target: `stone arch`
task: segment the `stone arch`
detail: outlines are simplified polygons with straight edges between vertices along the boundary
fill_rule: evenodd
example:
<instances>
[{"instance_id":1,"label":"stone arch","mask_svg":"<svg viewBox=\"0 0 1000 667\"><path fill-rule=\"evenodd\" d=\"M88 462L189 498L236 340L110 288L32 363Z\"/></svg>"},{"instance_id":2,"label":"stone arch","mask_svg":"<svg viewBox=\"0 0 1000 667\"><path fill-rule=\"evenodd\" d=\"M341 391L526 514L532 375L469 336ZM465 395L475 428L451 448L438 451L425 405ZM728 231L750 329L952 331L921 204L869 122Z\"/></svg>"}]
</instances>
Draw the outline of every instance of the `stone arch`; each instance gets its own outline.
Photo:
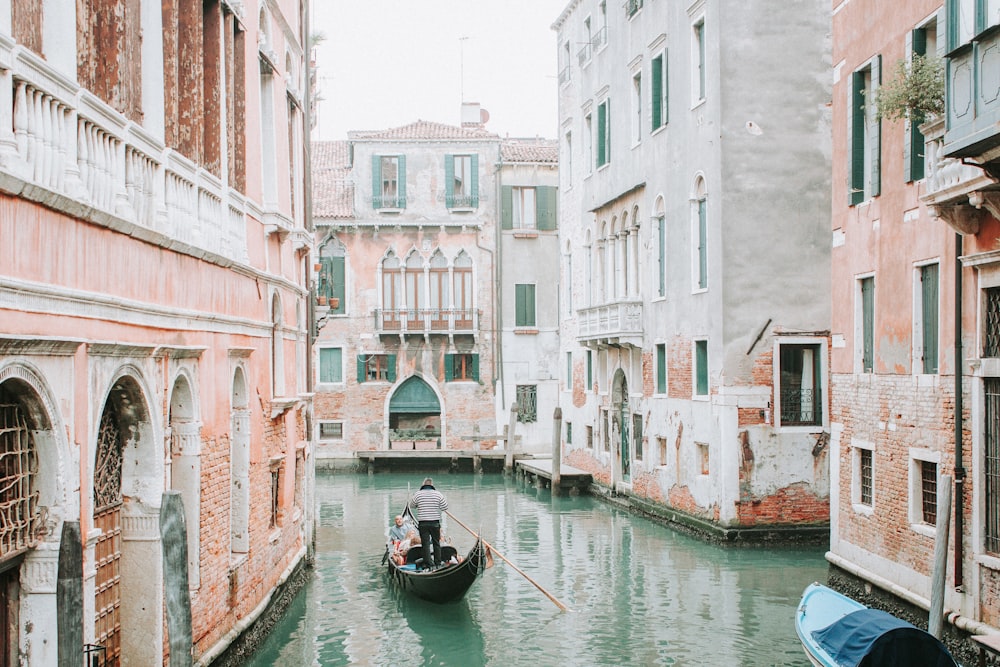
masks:
<instances>
[{"instance_id":1,"label":"stone arch","mask_svg":"<svg viewBox=\"0 0 1000 667\"><path fill-rule=\"evenodd\" d=\"M630 431L631 425L631 415L628 394L628 382L624 371L619 367L614 373L611 384L611 398L612 446L616 448L613 467L613 481L630 483L631 479L630 469L632 456Z\"/></svg>"},{"instance_id":2,"label":"stone arch","mask_svg":"<svg viewBox=\"0 0 1000 667\"><path fill-rule=\"evenodd\" d=\"M272 327L271 342L272 397L284 396L285 390L284 367L284 326L281 295L276 289L272 294L271 305L271 323Z\"/></svg>"},{"instance_id":3,"label":"stone arch","mask_svg":"<svg viewBox=\"0 0 1000 667\"><path fill-rule=\"evenodd\" d=\"M443 397L433 381L418 372L413 374L397 383L387 398L385 407L390 433L396 433L403 440L435 440L438 448L442 446L445 422Z\"/></svg>"},{"instance_id":4,"label":"stone arch","mask_svg":"<svg viewBox=\"0 0 1000 667\"><path fill-rule=\"evenodd\" d=\"M401 307L404 299L402 263L394 251L390 248L384 254L382 259L379 263L378 269L380 281L379 289L381 293L381 316L382 324L385 329L399 329L401 325Z\"/></svg>"},{"instance_id":5,"label":"stone arch","mask_svg":"<svg viewBox=\"0 0 1000 667\"><path fill-rule=\"evenodd\" d=\"M250 413L249 390L244 364L238 363L233 373L231 391L231 428L230 451L231 480L230 525L230 551L234 554L246 554L249 550L249 529L250 499L249 490L250 452Z\"/></svg>"},{"instance_id":6,"label":"stone arch","mask_svg":"<svg viewBox=\"0 0 1000 667\"><path fill-rule=\"evenodd\" d=\"M449 261L441 249L436 248L428 263L428 303L431 313L431 325L433 329L447 329L449 311L452 307L451 297L452 293L451 286L451 269Z\"/></svg>"},{"instance_id":7,"label":"stone arch","mask_svg":"<svg viewBox=\"0 0 1000 667\"><path fill-rule=\"evenodd\" d=\"M0 468L0 481L7 491L0 526L0 584L8 593L4 617L18 621L1 629L6 647L16 647L21 654L41 663L49 662L46 647L51 651L51 663L55 662L58 632L53 620L61 615L80 618L80 609L59 609L55 586L63 520L78 521L79 507L67 490L76 475L72 472L67 439L50 387L38 370L29 364L16 363L0 368L0 450L4 463Z\"/></svg>"},{"instance_id":8,"label":"stone arch","mask_svg":"<svg viewBox=\"0 0 1000 667\"><path fill-rule=\"evenodd\" d=\"M200 514L201 486L201 424L198 418L195 392L189 375L183 370L177 374L171 389L168 416L168 425L170 436L170 487L181 493L186 525L189 587L193 589L200 585Z\"/></svg>"},{"instance_id":9,"label":"stone arch","mask_svg":"<svg viewBox=\"0 0 1000 667\"><path fill-rule=\"evenodd\" d=\"M164 473L148 398L151 394L139 371L130 365L119 369L102 401L94 441L92 467L92 499L94 546L93 562L97 563L93 588L95 596L95 629L93 642L105 646L104 654L109 658L117 656L110 664L151 664L162 659L162 553L158 524Z\"/></svg>"}]
</instances>

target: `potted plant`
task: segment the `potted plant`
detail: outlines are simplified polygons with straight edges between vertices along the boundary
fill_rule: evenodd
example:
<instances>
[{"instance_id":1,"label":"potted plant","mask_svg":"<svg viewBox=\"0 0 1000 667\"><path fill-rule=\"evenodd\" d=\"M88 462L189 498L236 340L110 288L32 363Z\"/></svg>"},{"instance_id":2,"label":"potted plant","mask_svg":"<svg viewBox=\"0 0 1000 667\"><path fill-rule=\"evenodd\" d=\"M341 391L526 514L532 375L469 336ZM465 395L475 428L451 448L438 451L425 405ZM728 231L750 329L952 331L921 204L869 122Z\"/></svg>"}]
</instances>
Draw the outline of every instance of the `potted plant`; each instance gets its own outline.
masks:
<instances>
[{"instance_id":1,"label":"potted plant","mask_svg":"<svg viewBox=\"0 0 1000 667\"><path fill-rule=\"evenodd\" d=\"M944 66L943 60L935 56L914 55L910 61L902 60L897 62L891 79L876 90L874 97L877 118L884 118L890 120L908 119L914 127L941 116L945 109L945 89Z\"/></svg>"},{"instance_id":2,"label":"potted plant","mask_svg":"<svg viewBox=\"0 0 1000 667\"><path fill-rule=\"evenodd\" d=\"M318 305L322 306L326 306L328 301L328 297L323 295L318 295L317 297L317 301Z\"/></svg>"},{"instance_id":3,"label":"potted plant","mask_svg":"<svg viewBox=\"0 0 1000 667\"><path fill-rule=\"evenodd\" d=\"M339 298L337 297L333 297L329 298L329 304L332 309L336 309L339 308Z\"/></svg>"}]
</instances>

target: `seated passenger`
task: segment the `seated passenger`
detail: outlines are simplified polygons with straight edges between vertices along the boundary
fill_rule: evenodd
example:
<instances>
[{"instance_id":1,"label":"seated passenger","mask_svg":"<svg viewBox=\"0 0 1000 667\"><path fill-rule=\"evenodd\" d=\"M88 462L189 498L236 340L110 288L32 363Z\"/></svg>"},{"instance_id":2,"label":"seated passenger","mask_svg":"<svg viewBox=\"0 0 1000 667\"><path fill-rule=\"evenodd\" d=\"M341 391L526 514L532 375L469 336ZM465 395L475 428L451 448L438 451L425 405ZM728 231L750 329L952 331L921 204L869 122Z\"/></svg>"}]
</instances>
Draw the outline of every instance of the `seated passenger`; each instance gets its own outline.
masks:
<instances>
[{"instance_id":1,"label":"seated passenger","mask_svg":"<svg viewBox=\"0 0 1000 667\"><path fill-rule=\"evenodd\" d=\"M389 528L389 537L390 541L395 542L401 541L406 538L407 528L401 515L397 515L394 519L394 525Z\"/></svg>"},{"instance_id":2,"label":"seated passenger","mask_svg":"<svg viewBox=\"0 0 1000 667\"><path fill-rule=\"evenodd\" d=\"M395 545L395 549L392 556L395 562L399 565L404 565L407 561L407 554L411 548L420 546L420 537L416 530L411 529L406 535L404 539Z\"/></svg>"}]
</instances>

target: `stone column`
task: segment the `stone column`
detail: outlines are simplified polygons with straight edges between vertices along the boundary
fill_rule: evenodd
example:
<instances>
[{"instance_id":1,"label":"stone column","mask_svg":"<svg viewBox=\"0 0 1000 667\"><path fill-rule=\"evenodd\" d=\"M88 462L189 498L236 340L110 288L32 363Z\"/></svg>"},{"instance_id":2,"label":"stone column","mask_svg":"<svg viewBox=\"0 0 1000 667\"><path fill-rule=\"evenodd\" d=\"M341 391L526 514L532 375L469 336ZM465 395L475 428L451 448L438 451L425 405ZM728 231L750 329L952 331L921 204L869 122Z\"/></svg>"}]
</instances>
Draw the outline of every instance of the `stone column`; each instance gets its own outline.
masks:
<instances>
[{"instance_id":1,"label":"stone column","mask_svg":"<svg viewBox=\"0 0 1000 667\"><path fill-rule=\"evenodd\" d=\"M163 590L162 549L158 524L160 510L135 501L126 500L122 507L121 596L120 616L122 627L122 664L147 665L161 664L163 648Z\"/></svg>"},{"instance_id":2,"label":"stone column","mask_svg":"<svg viewBox=\"0 0 1000 667\"><path fill-rule=\"evenodd\" d=\"M180 422L172 424L172 463L171 468L172 488L180 492L183 500L188 536L188 553L189 581L192 588L197 588L200 582L199 575L199 564L200 542L199 538L200 516L201 467L200 454L201 447L200 432L200 422Z\"/></svg>"},{"instance_id":3,"label":"stone column","mask_svg":"<svg viewBox=\"0 0 1000 667\"><path fill-rule=\"evenodd\" d=\"M27 554L20 569L21 611L19 622L20 650L26 652L28 665L57 665L59 657L59 626L57 622L60 616L57 600L59 545L43 542ZM82 650L82 641L78 648Z\"/></svg>"}]
</instances>

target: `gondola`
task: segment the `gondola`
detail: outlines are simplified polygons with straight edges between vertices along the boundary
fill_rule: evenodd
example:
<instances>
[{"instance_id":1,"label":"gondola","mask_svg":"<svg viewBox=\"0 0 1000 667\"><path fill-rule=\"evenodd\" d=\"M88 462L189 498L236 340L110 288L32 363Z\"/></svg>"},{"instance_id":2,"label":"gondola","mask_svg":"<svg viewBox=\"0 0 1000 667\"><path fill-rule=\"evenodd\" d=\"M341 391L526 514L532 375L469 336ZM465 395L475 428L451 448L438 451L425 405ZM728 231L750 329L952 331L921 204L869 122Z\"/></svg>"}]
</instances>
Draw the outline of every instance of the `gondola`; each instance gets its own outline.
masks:
<instances>
[{"instance_id":1,"label":"gondola","mask_svg":"<svg viewBox=\"0 0 1000 667\"><path fill-rule=\"evenodd\" d=\"M795 616L796 631L811 664L817 667L843 667L877 665L907 667L956 667L956 663L943 644L932 635L888 613L868 607L821 584L813 583L805 589Z\"/></svg>"},{"instance_id":2,"label":"gondola","mask_svg":"<svg viewBox=\"0 0 1000 667\"><path fill-rule=\"evenodd\" d=\"M429 602L444 603L460 600L486 568L489 555L480 538L461 562L446 565L434 570L420 570L423 549L418 547L409 550L407 554L407 563L399 566L391 556L391 547L387 544L383 562L388 564L388 572L390 580L401 589ZM442 561L447 563L454 558L457 560L457 551L453 546L441 544Z\"/></svg>"}]
</instances>

